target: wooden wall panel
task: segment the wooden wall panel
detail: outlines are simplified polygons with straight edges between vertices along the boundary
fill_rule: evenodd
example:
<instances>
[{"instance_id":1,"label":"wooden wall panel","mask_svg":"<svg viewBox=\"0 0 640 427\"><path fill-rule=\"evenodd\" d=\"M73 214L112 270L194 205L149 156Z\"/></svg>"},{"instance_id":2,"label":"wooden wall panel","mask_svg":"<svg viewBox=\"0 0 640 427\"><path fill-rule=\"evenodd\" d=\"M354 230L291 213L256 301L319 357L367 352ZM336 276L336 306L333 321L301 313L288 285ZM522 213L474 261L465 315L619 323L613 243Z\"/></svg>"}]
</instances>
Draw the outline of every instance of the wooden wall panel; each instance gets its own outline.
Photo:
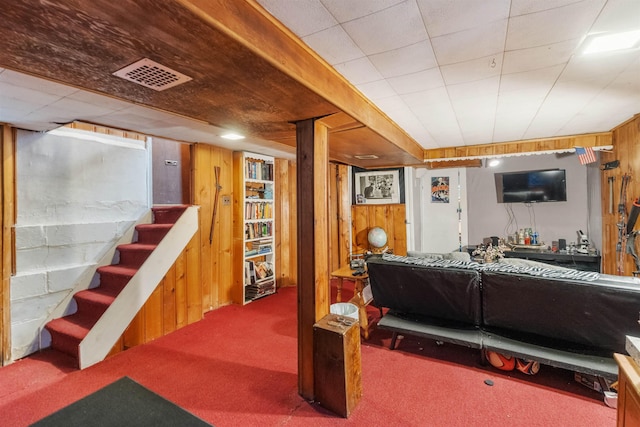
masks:
<instances>
[{"instance_id":1,"label":"wooden wall panel","mask_svg":"<svg viewBox=\"0 0 640 427\"><path fill-rule=\"evenodd\" d=\"M192 148L193 180L193 204L200 206L200 238L199 242L200 272L202 299L202 307L207 311L232 303L232 296L233 280L232 276L233 244L233 216L232 205L223 203L225 196L232 200L233 190L233 177L235 172L233 166L233 153L229 150L205 144L194 144ZM219 180L220 190L215 222L213 226L213 236L210 242L215 191L215 167L220 167Z\"/></svg>"},{"instance_id":2,"label":"wooden wall panel","mask_svg":"<svg viewBox=\"0 0 640 427\"><path fill-rule=\"evenodd\" d=\"M351 223L350 219L351 211L351 198L348 185L349 175L349 169L347 165L339 164L330 164L330 181L329 192L330 214L330 271L333 271L348 263L351 250Z\"/></svg>"},{"instance_id":3,"label":"wooden wall panel","mask_svg":"<svg viewBox=\"0 0 640 427\"><path fill-rule=\"evenodd\" d=\"M296 164L287 160L275 159L275 173L276 187L275 191L276 203L275 209L276 231L276 271L278 287L295 286L297 282L297 261L296 238L297 233L296 196Z\"/></svg>"},{"instance_id":4,"label":"wooden wall panel","mask_svg":"<svg viewBox=\"0 0 640 427\"><path fill-rule=\"evenodd\" d=\"M329 225L329 271L333 271L340 267L340 251L338 211L339 211L339 197L338 166L337 164L330 163L328 168L329 172Z\"/></svg>"},{"instance_id":5,"label":"wooden wall panel","mask_svg":"<svg viewBox=\"0 0 640 427\"><path fill-rule=\"evenodd\" d=\"M176 286L175 287L176 279L176 265L175 262L163 279L162 290L163 323L162 334L164 335L168 334L176 330L177 321L176 314L176 292L175 294Z\"/></svg>"},{"instance_id":6,"label":"wooden wall panel","mask_svg":"<svg viewBox=\"0 0 640 427\"><path fill-rule=\"evenodd\" d=\"M628 184L626 206L627 218L631 208L631 202L640 196L640 114L615 128L612 133L613 152L601 154L601 164L618 159L621 163L618 168L602 172L601 179L602 223L603 233L602 268L604 273L631 276L636 267L630 254L625 255L623 273L618 273L616 245L618 238L618 228L617 223L621 220L617 210L620 202L620 187L624 173L631 174L631 180ZM609 213L609 177L615 177L613 197L614 205L613 213ZM640 238L636 245L636 252L640 251ZM640 230L640 222L635 229Z\"/></svg>"},{"instance_id":7,"label":"wooden wall panel","mask_svg":"<svg viewBox=\"0 0 640 427\"><path fill-rule=\"evenodd\" d=\"M406 214L406 208L404 204L388 204L384 205L353 205L351 209L352 221L352 252L358 254L370 250L367 237L370 229L377 226L383 228L387 235L389 248L393 250L393 253L400 255L406 255L407 246L406 239L406 228L405 224Z\"/></svg>"},{"instance_id":8,"label":"wooden wall panel","mask_svg":"<svg viewBox=\"0 0 640 427\"><path fill-rule=\"evenodd\" d=\"M467 146L431 149L425 150L425 159L429 160L444 159L465 159L477 157L485 157L512 154L538 152L543 151L572 149L577 146L586 147L597 147L608 146L612 144L611 136L610 132L600 133L554 138L486 144Z\"/></svg>"},{"instance_id":9,"label":"wooden wall panel","mask_svg":"<svg viewBox=\"0 0 640 427\"><path fill-rule=\"evenodd\" d=\"M337 198L338 204L338 230L340 246L337 263L337 268L348 263L351 250L351 196L348 185L349 179L349 169L347 165L337 165L337 172L338 176L337 183L338 185L337 190L339 194Z\"/></svg>"}]
</instances>

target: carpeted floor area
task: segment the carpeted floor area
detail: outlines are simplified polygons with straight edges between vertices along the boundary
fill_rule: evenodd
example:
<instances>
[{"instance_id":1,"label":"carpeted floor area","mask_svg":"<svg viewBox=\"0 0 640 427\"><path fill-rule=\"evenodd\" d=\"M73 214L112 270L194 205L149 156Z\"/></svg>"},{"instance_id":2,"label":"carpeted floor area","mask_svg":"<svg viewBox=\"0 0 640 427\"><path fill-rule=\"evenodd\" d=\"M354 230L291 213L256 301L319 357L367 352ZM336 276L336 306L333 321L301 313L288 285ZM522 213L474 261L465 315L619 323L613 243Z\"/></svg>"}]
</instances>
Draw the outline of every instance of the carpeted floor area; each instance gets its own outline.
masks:
<instances>
[{"instance_id":1,"label":"carpeted floor area","mask_svg":"<svg viewBox=\"0 0 640 427\"><path fill-rule=\"evenodd\" d=\"M82 371L74 371L63 356L43 352L0 369L0 418L2 426L26 426L76 401L125 376L207 422L217 426L427 426L615 426L617 411L604 405L600 394L574 381L572 372L543 366L538 376L527 376L518 372L502 372L480 364L477 351L451 345L438 346L435 342L406 337L399 342L397 350L389 351L390 333L374 328L379 312L375 307L369 307L369 314L374 322L369 340L362 341L362 370L363 398L348 419L343 419L300 397L297 392L297 361L296 288L286 288L273 295L244 306L227 306L207 314L203 320L150 343L130 349ZM493 380L493 387L484 383L486 379Z\"/></svg>"}]
</instances>

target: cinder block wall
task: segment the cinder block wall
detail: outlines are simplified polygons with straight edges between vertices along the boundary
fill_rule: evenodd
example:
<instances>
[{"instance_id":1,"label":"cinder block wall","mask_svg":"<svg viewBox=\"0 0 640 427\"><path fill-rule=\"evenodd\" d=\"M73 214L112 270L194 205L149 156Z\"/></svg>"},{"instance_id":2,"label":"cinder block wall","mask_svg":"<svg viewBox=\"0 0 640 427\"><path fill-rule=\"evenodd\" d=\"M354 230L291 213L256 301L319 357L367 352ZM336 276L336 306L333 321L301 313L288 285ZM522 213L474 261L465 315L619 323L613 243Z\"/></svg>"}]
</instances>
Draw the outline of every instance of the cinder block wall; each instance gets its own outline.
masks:
<instances>
[{"instance_id":1,"label":"cinder block wall","mask_svg":"<svg viewBox=\"0 0 640 427\"><path fill-rule=\"evenodd\" d=\"M19 130L17 138L17 214L16 237L16 274L11 280L12 359L18 359L50 345L40 340L40 332L49 315L71 291L80 277L89 270L95 271L97 261L101 258L148 207L149 189L147 178L149 163L147 150L143 142L121 145ZM67 312L75 312L75 306L66 307Z\"/></svg>"}]
</instances>

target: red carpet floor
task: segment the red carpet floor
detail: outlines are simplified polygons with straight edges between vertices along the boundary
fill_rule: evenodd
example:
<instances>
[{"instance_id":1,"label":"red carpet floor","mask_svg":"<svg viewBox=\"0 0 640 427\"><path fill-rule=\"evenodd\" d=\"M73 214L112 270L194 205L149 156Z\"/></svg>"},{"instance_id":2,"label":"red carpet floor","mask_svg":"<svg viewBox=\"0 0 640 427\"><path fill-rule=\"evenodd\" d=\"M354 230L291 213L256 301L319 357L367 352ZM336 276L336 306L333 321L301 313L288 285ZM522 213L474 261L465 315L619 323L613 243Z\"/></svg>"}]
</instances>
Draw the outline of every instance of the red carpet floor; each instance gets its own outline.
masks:
<instances>
[{"instance_id":1,"label":"red carpet floor","mask_svg":"<svg viewBox=\"0 0 640 427\"><path fill-rule=\"evenodd\" d=\"M433 342L407 337L399 341L397 350L389 351L390 333L373 328L371 338L362 345L362 369L363 397L349 419L343 419L300 397L297 392L296 288L286 288L244 307L228 306L207 314L204 320L148 344L133 348L82 371L74 371L71 359L46 351L0 369L0 426L26 426L122 377L127 376L215 426L552 426L615 426L616 411L604 405L599 394L575 382L572 372L543 366L539 375L530 377L518 372L503 373L489 366L480 366L477 351L451 345L438 346ZM379 316L377 309L369 306L371 318ZM494 386L485 385L485 379L492 379Z\"/></svg>"}]
</instances>

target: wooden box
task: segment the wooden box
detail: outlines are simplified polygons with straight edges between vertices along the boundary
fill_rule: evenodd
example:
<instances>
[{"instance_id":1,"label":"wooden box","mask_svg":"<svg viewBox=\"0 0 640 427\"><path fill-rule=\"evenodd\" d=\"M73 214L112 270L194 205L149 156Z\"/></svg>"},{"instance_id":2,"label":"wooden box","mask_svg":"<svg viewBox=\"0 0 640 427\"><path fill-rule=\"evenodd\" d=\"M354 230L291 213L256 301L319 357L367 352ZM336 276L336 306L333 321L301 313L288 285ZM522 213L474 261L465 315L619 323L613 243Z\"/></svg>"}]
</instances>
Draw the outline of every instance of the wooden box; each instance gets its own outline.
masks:
<instances>
[{"instance_id":1,"label":"wooden box","mask_svg":"<svg viewBox=\"0 0 640 427\"><path fill-rule=\"evenodd\" d=\"M343 417L347 418L359 402L362 395L361 368L361 356L359 323L353 319L335 314L329 314L317 322L314 326L314 386L315 400L323 407Z\"/></svg>"}]
</instances>

